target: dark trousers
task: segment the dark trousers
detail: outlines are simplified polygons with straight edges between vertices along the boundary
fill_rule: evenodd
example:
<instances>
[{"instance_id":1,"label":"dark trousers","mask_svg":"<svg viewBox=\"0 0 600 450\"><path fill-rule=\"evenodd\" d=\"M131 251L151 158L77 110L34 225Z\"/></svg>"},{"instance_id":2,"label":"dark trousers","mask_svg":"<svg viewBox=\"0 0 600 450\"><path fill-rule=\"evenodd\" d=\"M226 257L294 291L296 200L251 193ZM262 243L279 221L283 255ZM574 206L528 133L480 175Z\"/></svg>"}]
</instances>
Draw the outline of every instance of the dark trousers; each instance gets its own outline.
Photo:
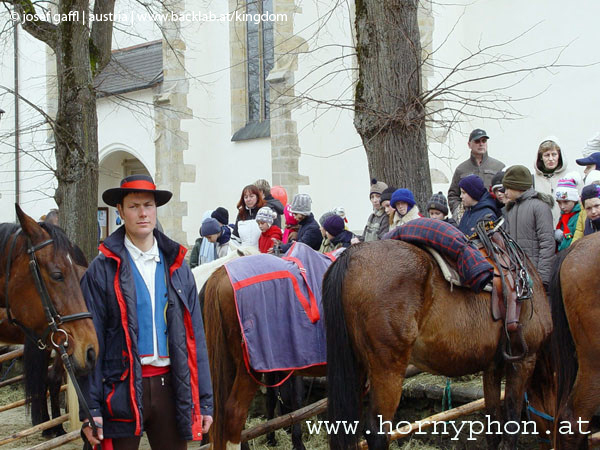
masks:
<instances>
[{"instance_id":1,"label":"dark trousers","mask_svg":"<svg viewBox=\"0 0 600 450\"><path fill-rule=\"evenodd\" d=\"M148 437L150 445L153 450L174 450L187 449L187 441L182 439L177 430L175 412L175 398L171 382L171 373L143 378L143 427ZM113 439L114 450L138 450L141 436Z\"/></svg>"}]
</instances>

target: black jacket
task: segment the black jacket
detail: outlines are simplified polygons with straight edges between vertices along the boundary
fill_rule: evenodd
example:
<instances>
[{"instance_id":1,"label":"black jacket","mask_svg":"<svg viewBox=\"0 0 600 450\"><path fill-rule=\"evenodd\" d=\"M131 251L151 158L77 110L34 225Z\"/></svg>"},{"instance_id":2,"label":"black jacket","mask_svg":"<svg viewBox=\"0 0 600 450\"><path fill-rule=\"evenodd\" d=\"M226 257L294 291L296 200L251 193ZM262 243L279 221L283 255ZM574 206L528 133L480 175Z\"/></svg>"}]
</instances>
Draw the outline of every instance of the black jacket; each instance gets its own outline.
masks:
<instances>
[{"instance_id":1,"label":"black jacket","mask_svg":"<svg viewBox=\"0 0 600 450\"><path fill-rule=\"evenodd\" d=\"M315 250L318 251L321 245L322 240L322 236L319 225L311 212L310 215L305 217L299 224L300 225L296 241L301 242L309 246ZM291 243L281 245L281 251L284 253L288 251L291 246Z\"/></svg>"}]
</instances>

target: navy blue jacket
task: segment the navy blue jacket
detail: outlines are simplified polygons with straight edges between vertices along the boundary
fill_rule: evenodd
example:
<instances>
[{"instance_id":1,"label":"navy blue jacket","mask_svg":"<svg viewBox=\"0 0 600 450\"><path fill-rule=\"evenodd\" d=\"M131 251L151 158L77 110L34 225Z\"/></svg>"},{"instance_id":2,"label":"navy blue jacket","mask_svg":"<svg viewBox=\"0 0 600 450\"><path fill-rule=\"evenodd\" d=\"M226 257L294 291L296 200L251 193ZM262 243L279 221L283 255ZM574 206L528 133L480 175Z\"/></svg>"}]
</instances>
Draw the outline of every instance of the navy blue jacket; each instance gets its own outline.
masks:
<instances>
[{"instance_id":1,"label":"navy blue jacket","mask_svg":"<svg viewBox=\"0 0 600 450\"><path fill-rule=\"evenodd\" d=\"M489 220L495 220L500 215L496 207L496 200L486 191L476 205L470 208L467 208L462 218L458 227L466 236L471 235L475 231L475 227L478 221L482 219L487 215L491 215Z\"/></svg>"},{"instance_id":2,"label":"navy blue jacket","mask_svg":"<svg viewBox=\"0 0 600 450\"><path fill-rule=\"evenodd\" d=\"M321 233L320 228L312 213L310 215L306 216L299 224L298 234L296 240L298 242L302 242L317 251L319 250L323 237ZM292 244L288 243L280 246L282 253L284 253L288 251Z\"/></svg>"},{"instance_id":3,"label":"navy blue jacket","mask_svg":"<svg viewBox=\"0 0 600 450\"><path fill-rule=\"evenodd\" d=\"M93 260L81 281L82 290L88 307L92 314L99 344L99 352L96 366L92 373L82 381L82 389L93 416L102 416L104 436L108 438L129 437L143 433L142 386L141 364L137 349L138 328L136 306L136 296L132 270L124 243L125 227L121 227L109 236L100 247L100 254ZM193 275L184 260L186 249L154 229L154 236L163 255L168 269L168 303L166 314L171 375L176 405L176 419L181 437L186 440L201 439L201 414L212 415L212 392L204 329Z\"/></svg>"}]
</instances>

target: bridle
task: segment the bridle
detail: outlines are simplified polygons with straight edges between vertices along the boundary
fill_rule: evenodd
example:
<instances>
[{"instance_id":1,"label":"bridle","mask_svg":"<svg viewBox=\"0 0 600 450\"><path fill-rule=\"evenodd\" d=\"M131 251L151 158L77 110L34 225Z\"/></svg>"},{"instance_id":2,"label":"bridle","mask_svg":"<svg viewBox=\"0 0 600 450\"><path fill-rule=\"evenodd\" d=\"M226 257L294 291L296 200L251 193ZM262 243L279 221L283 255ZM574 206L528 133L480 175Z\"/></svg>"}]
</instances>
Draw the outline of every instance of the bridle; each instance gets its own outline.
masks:
<instances>
[{"instance_id":1,"label":"bridle","mask_svg":"<svg viewBox=\"0 0 600 450\"><path fill-rule=\"evenodd\" d=\"M61 316L57 311L52 301L41 275L38 263L35 254L39 250L53 243L53 239L49 239L34 246L28 236L27 239L27 253L29 256L29 267L46 316L47 326L40 337L35 332L13 317L11 311L9 297L9 285L10 273L12 265L12 256L16 245L17 239L22 230L20 227L13 235L8 254L5 273L5 307L7 311L7 318L9 323L20 328L27 338L31 340L42 350L47 348L46 342L49 335L53 346L58 349L60 345L68 347L68 335L66 331L58 327L64 323L84 319L92 318L91 312L84 312ZM58 345L55 340L55 336L60 334L64 335L64 343Z\"/></svg>"},{"instance_id":2,"label":"bridle","mask_svg":"<svg viewBox=\"0 0 600 450\"><path fill-rule=\"evenodd\" d=\"M28 339L34 342L40 350L46 349L48 336L53 347L57 349L75 389L80 405L92 428L96 434L96 425L76 378L71 361L66 349L68 345L68 333L59 326L65 323L83 319L91 319L93 315L89 312L83 312L62 316L57 312L43 280L35 254L39 250L53 243L53 239L49 239L34 246L27 236L27 253L29 257L29 268L42 304L46 318L47 326L42 335L38 336L35 332L13 317L11 313L9 297L9 283L12 259L18 236L22 233L22 228L18 228L13 234L7 257L5 276L5 295L4 300L8 322L20 328ZM63 334L64 340L57 343L54 336Z\"/></svg>"}]
</instances>

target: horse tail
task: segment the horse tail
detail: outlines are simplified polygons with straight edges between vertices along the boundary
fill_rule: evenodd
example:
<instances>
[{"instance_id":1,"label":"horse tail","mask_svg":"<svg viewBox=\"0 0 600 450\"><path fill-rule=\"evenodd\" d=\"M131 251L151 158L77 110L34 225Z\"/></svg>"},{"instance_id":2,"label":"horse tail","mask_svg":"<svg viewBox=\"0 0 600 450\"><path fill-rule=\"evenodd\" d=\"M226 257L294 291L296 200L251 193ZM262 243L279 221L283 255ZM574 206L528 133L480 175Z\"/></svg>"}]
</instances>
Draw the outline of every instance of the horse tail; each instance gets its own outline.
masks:
<instances>
[{"instance_id":1,"label":"horse tail","mask_svg":"<svg viewBox=\"0 0 600 450\"><path fill-rule=\"evenodd\" d=\"M552 357L554 361L561 362L556 364L557 376L557 411L566 401L570 393L576 377L578 369L578 364L575 346L566 314L561 287L560 272L563 263L573 246L558 253L553 269L552 281L550 287L550 294L551 310L554 327L551 338Z\"/></svg>"},{"instance_id":2,"label":"horse tail","mask_svg":"<svg viewBox=\"0 0 600 450\"><path fill-rule=\"evenodd\" d=\"M230 283L224 268L219 268L209 278L202 289L200 302L204 304L203 313L209 362L213 389L213 424L210 431L211 440L215 449L225 448L226 443L222 441L225 434L225 409L228 397L233 386L235 374L235 368L228 348L224 322L220 306L223 301L233 301L222 294L221 289L222 282Z\"/></svg>"},{"instance_id":3,"label":"horse tail","mask_svg":"<svg viewBox=\"0 0 600 450\"><path fill-rule=\"evenodd\" d=\"M328 269L324 276L322 301L324 312L327 342L327 368L328 418L330 424L341 424L345 421L351 425L359 423L361 406L359 369L345 319L343 304L343 288L345 277L350 261L352 250L348 248ZM355 429L353 433L346 433L343 429L338 433L329 433L330 448L336 450L355 449L358 443L358 436Z\"/></svg>"},{"instance_id":4,"label":"horse tail","mask_svg":"<svg viewBox=\"0 0 600 450\"><path fill-rule=\"evenodd\" d=\"M23 357L25 394L27 404L31 414L32 425L36 425L49 420L46 397L47 385L48 366L50 359L50 352L46 350L40 350L37 344L26 338L24 344L24 353Z\"/></svg>"}]
</instances>

